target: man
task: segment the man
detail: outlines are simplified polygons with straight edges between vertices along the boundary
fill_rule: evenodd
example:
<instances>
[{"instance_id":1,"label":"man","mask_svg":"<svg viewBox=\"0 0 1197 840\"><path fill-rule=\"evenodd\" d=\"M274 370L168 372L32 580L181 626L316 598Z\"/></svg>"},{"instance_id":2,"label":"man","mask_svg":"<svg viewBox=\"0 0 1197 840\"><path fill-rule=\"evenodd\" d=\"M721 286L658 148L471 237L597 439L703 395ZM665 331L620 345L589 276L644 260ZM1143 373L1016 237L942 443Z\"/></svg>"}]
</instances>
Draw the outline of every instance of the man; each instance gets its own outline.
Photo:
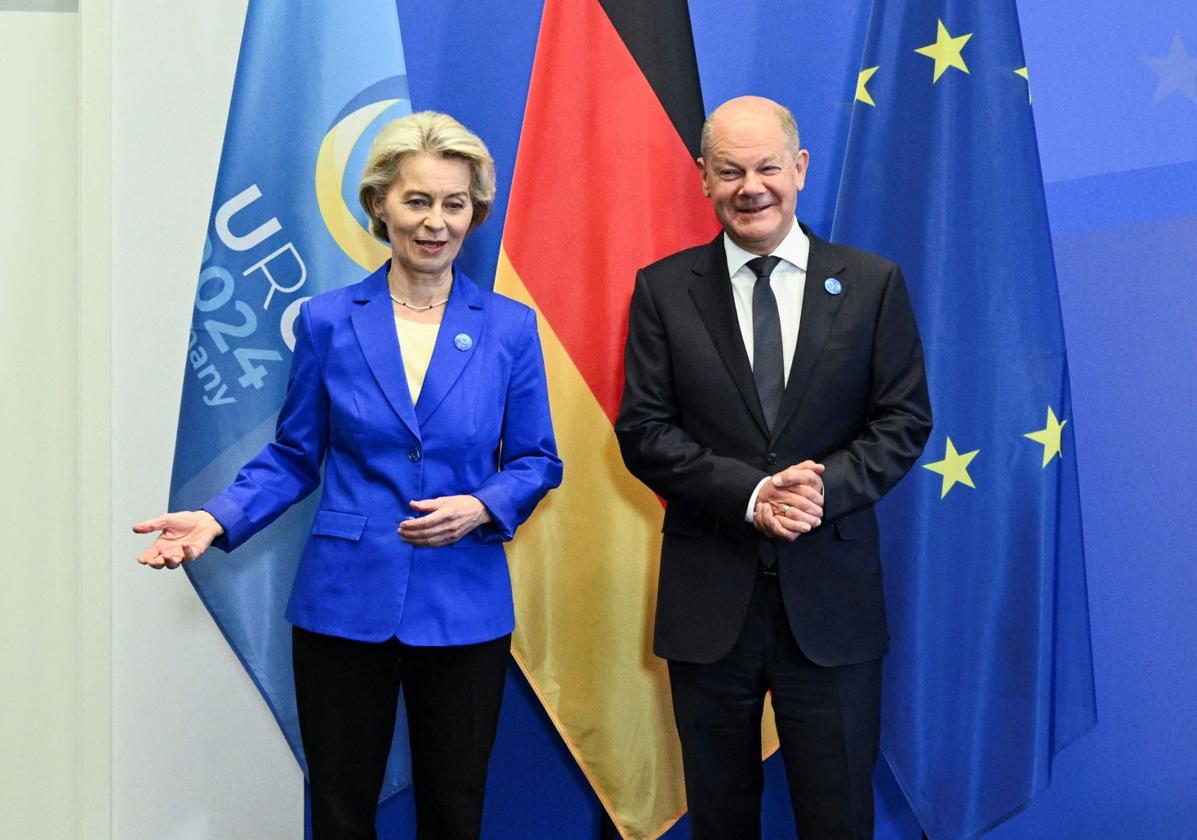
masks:
<instances>
[{"instance_id":1,"label":"man","mask_svg":"<svg viewBox=\"0 0 1197 840\"><path fill-rule=\"evenodd\" d=\"M873 821L871 774L878 750L881 658L888 647L874 505L913 466L931 430L931 417L921 343L901 271L882 257L822 241L794 218L809 162L791 113L773 101L745 96L718 107L703 126L700 165L704 189L724 230L713 242L672 255L638 272L631 304L624 393L616 429L628 469L666 500L654 651L668 660L693 836L698 840L758 837L762 775L759 731L765 693L771 691L795 817L802 839L872 837Z\"/></svg>"}]
</instances>

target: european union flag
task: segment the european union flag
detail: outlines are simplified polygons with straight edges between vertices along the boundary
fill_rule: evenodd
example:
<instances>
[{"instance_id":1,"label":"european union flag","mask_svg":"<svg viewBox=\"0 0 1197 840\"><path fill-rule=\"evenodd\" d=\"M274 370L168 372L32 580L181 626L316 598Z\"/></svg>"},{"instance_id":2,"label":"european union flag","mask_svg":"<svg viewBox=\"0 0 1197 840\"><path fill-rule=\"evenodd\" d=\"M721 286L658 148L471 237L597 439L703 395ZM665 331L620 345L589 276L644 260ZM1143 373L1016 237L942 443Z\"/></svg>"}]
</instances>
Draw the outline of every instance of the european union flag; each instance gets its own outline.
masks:
<instances>
[{"instance_id":1,"label":"european union flag","mask_svg":"<svg viewBox=\"0 0 1197 840\"><path fill-rule=\"evenodd\" d=\"M905 269L923 337L937 425L921 463L886 500L882 512L892 651L886 662L882 749L925 831L933 839L973 837L1021 809L1049 782L1053 754L1092 727L1096 718L1081 522L1065 342L1025 64L1014 0L874 1L832 233L836 239L894 257Z\"/></svg>"},{"instance_id":2,"label":"european union flag","mask_svg":"<svg viewBox=\"0 0 1197 840\"><path fill-rule=\"evenodd\" d=\"M355 3L351 13L338 4L250 0L209 226L206 237L190 335L170 495L170 509L195 509L233 479L238 468L270 439L285 389L294 339L293 324L303 299L358 280L384 262L389 251L369 235L355 195L370 141L380 124L411 111L396 5L388 0ZM295 707L289 628L283 612L314 508L315 494L227 558L212 552L186 568L198 593L267 702L301 765L305 768ZM384 796L410 781L406 724L399 721Z\"/></svg>"}]
</instances>

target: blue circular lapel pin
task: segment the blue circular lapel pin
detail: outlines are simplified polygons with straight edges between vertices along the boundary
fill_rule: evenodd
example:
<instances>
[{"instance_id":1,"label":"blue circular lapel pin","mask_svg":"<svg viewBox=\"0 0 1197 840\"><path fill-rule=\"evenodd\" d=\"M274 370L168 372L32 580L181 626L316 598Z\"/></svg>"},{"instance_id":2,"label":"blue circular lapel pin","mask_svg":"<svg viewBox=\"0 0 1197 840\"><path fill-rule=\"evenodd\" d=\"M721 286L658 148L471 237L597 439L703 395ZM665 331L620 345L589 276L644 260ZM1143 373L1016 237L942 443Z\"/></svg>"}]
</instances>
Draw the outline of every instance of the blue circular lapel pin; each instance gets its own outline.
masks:
<instances>
[{"instance_id":1,"label":"blue circular lapel pin","mask_svg":"<svg viewBox=\"0 0 1197 840\"><path fill-rule=\"evenodd\" d=\"M460 333L454 337L454 344L457 349L461 351L468 351L473 345L473 340L467 333Z\"/></svg>"},{"instance_id":2,"label":"blue circular lapel pin","mask_svg":"<svg viewBox=\"0 0 1197 840\"><path fill-rule=\"evenodd\" d=\"M833 277L825 280L824 285L827 292L833 295L837 295L841 293L842 289L842 285L839 280Z\"/></svg>"}]
</instances>

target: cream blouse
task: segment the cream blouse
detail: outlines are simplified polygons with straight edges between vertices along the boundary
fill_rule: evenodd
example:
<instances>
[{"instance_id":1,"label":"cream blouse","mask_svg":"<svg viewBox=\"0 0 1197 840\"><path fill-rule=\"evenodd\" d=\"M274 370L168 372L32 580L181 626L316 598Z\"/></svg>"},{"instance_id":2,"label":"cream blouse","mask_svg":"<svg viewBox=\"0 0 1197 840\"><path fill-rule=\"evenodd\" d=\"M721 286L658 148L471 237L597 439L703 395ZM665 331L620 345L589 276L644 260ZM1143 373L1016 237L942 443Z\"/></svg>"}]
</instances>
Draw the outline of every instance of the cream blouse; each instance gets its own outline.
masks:
<instances>
[{"instance_id":1,"label":"cream blouse","mask_svg":"<svg viewBox=\"0 0 1197 840\"><path fill-rule=\"evenodd\" d=\"M440 323L428 324L411 321L395 316L395 324L408 386L413 405L417 403L431 358L440 326Z\"/></svg>"}]
</instances>

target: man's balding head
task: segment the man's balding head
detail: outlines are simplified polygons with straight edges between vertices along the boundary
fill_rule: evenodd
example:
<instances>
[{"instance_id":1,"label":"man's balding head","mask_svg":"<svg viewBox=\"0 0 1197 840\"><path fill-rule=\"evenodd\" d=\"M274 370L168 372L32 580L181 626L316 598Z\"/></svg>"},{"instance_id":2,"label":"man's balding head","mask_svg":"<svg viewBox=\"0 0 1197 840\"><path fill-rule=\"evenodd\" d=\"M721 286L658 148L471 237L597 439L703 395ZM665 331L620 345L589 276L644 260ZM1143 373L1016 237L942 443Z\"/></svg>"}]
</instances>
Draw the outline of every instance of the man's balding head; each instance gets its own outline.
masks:
<instances>
[{"instance_id":1,"label":"man's balding head","mask_svg":"<svg viewBox=\"0 0 1197 840\"><path fill-rule=\"evenodd\" d=\"M746 250L761 255L769 254L779 245L794 225L797 194L804 186L809 154L800 148L797 126L790 112L778 103L760 97L746 96L727 101L713 111L704 124L702 136L702 156L698 162L702 169L704 194L711 200L714 211L731 240Z\"/></svg>"},{"instance_id":2,"label":"man's balding head","mask_svg":"<svg viewBox=\"0 0 1197 840\"><path fill-rule=\"evenodd\" d=\"M708 155L711 136L717 122L731 122L747 118L752 119L776 118L786 140L787 148L796 158L800 149L800 138L798 126L792 113L779 103L763 97L753 96L742 96L727 101L712 111L703 123L700 144L701 154L704 158Z\"/></svg>"}]
</instances>

